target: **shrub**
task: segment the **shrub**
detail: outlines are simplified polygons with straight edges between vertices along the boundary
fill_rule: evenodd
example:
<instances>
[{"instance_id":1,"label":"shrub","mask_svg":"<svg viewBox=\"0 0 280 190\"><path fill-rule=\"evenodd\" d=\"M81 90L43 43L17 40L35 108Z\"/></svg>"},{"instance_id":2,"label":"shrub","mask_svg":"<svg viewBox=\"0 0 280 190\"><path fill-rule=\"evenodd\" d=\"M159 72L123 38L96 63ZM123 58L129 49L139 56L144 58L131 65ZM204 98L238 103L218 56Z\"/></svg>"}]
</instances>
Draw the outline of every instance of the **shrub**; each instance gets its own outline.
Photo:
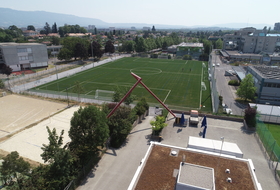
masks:
<instances>
[{"instance_id":1,"label":"shrub","mask_svg":"<svg viewBox=\"0 0 280 190\"><path fill-rule=\"evenodd\" d=\"M168 59L171 59L171 55L168 55Z\"/></svg>"},{"instance_id":2,"label":"shrub","mask_svg":"<svg viewBox=\"0 0 280 190\"><path fill-rule=\"evenodd\" d=\"M5 86L3 81L1 79L0 81L0 89L4 89Z\"/></svg>"},{"instance_id":3,"label":"shrub","mask_svg":"<svg viewBox=\"0 0 280 190\"><path fill-rule=\"evenodd\" d=\"M192 60L192 56L190 55L184 55L183 58L183 60Z\"/></svg>"},{"instance_id":4,"label":"shrub","mask_svg":"<svg viewBox=\"0 0 280 190\"><path fill-rule=\"evenodd\" d=\"M228 83L228 85L237 86L241 85L239 84L241 83L237 80L230 80Z\"/></svg>"},{"instance_id":5,"label":"shrub","mask_svg":"<svg viewBox=\"0 0 280 190\"><path fill-rule=\"evenodd\" d=\"M161 116L157 116L155 121L151 121L150 124L152 125L153 135L159 135L163 128L167 126L167 124L165 122L165 118Z\"/></svg>"},{"instance_id":6,"label":"shrub","mask_svg":"<svg viewBox=\"0 0 280 190\"><path fill-rule=\"evenodd\" d=\"M244 118L249 128L250 127L256 127L256 117L257 113L256 108L253 108L249 107L245 109L245 114Z\"/></svg>"},{"instance_id":7,"label":"shrub","mask_svg":"<svg viewBox=\"0 0 280 190\"><path fill-rule=\"evenodd\" d=\"M150 58L158 58L158 54L152 54L151 53Z\"/></svg>"}]
</instances>

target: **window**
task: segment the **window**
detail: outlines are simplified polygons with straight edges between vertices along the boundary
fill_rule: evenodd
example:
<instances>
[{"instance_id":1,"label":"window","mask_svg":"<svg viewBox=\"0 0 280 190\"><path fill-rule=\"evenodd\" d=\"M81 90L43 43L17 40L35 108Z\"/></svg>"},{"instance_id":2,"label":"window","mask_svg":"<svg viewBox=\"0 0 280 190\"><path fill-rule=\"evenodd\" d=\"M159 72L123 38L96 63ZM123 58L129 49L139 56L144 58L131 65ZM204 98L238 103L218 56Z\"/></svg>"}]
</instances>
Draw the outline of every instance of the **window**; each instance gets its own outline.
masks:
<instances>
[{"instance_id":1,"label":"window","mask_svg":"<svg viewBox=\"0 0 280 190\"><path fill-rule=\"evenodd\" d=\"M32 49L30 48L18 48L17 51L19 53L25 52L30 53L32 53Z\"/></svg>"},{"instance_id":2,"label":"window","mask_svg":"<svg viewBox=\"0 0 280 190\"><path fill-rule=\"evenodd\" d=\"M19 56L19 61L28 60L28 56Z\"/></svg>"}]
</instances>

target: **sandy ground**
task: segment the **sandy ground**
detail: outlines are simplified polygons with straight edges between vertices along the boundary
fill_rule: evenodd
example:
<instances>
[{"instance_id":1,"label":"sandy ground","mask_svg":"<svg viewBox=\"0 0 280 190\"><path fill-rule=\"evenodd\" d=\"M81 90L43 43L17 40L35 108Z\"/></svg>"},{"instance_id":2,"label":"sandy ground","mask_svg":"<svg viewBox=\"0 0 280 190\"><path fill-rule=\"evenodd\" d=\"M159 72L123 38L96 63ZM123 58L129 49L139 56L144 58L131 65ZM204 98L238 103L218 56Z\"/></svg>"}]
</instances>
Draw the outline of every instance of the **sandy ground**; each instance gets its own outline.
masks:
<instances>
[{"instance_id":1,"label":"sandy ground","mask_svg":"<svg viewBox=\"0 0 280 190\"><path fill-rule=\"evenodd\" d=\"M21 129L39 121L55 113L64 109L67 105L65 104L48 101L32 98L22 96L18 95L9 95L0 98L0 138L11 134Z\"/></svg>"},{"instance_id":2,"label":"sandy ground","mask_svg":"<svg viewBox=\"0 0 280 190\"><path fill-rule=\"evenodd\" d=\"M10 152L12 151L16 151L22 156L41 163L44 163L40 155L40 154L44 153L41 148L43 144L49 144L48 133L46 127L47 126L51 129L56 128L57 135L60 135L61 131L64 130L63 141L64 145L65 144L70 141L68 134L70 127L70 121L72 117L74 112L78 110L79 106L75 106L65 110L43 121L38 124L15 135L0 144L0 149Z\"/></svg>"}]
</instances>

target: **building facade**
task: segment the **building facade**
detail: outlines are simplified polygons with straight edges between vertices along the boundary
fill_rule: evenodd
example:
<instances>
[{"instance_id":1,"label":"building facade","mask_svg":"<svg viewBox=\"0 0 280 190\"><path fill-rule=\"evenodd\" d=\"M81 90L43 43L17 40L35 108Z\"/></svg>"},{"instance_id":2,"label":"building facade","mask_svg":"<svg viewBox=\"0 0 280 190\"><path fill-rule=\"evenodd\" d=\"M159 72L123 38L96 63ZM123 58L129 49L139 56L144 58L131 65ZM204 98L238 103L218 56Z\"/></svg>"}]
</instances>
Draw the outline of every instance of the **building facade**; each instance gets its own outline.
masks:
<instances>
[{"instance_id":1,"label":"building facade","mask_svg":"<svg viewBox=\"0 0 280 190\"><path fill-rule=\"evenodd\" d=\"M199 59L199 57L203 52L204 48L203 47L203 43L186 43L185 42L181 43L182 44L177 45L176 56L178 56L191 55L193 59Z\"/></svg>"},{"instance_id":2,"label":"building facade","mask_svg":"<svg viewBox=\"0 0 280 190\"><path fill-rule=\"evenodd\" d=\"M275 31L280 32L280 22L276 23L275 22L274 29Z\"/></svg>"},{"instance_id":3,"label":"building facade","mask_svg":"<svg viewBox=\"0 0 280 190\"><path fill-rule=\"evenodd\" d=\"M254 79L254 84L257 89L256 91L257 95L257 103L267 104L276 105L280 105L280 68L276 66L248 66L247 69L247 74L252 74Z\"/></svg>"},{"instance_id":4,"label":"building facade","mask_svg":"<svg viewBox=\"0 0 280 190\"><path fill-rule=\"evenodd\" d=\"M37 43L0 43L0 64L4 64L10 67L14 71L19 71L23 70L28 69L43 67L47 67L48 65L48 58L47 49L46 45Z\"/></svg>"},{"instance_id":5,"label":"building facade","mask_svg":"<svg viewBox=\"0 0 280 190\"><path fill-rule=\"evenodd\" d=\"M244 53L259 53L272 54L275 52L280 52L280 34L270 34L266 33L268 32L266 28L265 28L261 30L257 30L256 28L250 27L246 27L248 28L243 28L237 31L232 34L227 34L223 36L223 51L228 50L233 50L240 51Z\"/></svg>"}]
</instances>

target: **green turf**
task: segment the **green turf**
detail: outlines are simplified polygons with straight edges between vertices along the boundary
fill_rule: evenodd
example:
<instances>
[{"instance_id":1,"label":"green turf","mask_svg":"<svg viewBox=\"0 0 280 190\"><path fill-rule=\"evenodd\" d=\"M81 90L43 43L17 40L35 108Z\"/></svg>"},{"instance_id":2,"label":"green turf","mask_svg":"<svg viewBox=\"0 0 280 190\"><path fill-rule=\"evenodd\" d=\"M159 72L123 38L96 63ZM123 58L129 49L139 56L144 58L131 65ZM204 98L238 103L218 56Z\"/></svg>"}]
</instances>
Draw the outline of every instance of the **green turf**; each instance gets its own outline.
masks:
<instances>
[{"instance_id":1,"label":"green turf","mask_svg":"<svg viewBox=\"0 0 280 190\"><path fill-rule=\"evenodd\" d=\"M211 100L207 70L208 70L207 63L205 63L206 67L202 67L202 62L198 61L172 60L161 59L139 58L124 58L102 65L50 83L35 88L32 90L45 91L56 91L56 93L65 93L67 87L70 94L76 81L79 81L85 90L84 94L94 97L97 89L104 90L113 91L116 86L130 89L136 80L129 72L133 72L142 78L142 81L163 101L171 108L174 109L199 108L201 101L202 107L202 111L210 112L212 111ZM150 104L160 104L139 84L134 90L132 94L136 95L138 98L145 97ZM202 97L200 101L201 80L205 82L207 89L206 91L202 91Z\"/></svg>"},{"instance_id":2,"label":"green turf","mask_svg":"<svg viewBox=\"0 0 280 190\"><path fill-rule=\"evenodd\" d=\"M280 144L280 125L274 124L266 124L268 129L269 130L276 141L279 146Z\"/></svg>"}]
</instances>

